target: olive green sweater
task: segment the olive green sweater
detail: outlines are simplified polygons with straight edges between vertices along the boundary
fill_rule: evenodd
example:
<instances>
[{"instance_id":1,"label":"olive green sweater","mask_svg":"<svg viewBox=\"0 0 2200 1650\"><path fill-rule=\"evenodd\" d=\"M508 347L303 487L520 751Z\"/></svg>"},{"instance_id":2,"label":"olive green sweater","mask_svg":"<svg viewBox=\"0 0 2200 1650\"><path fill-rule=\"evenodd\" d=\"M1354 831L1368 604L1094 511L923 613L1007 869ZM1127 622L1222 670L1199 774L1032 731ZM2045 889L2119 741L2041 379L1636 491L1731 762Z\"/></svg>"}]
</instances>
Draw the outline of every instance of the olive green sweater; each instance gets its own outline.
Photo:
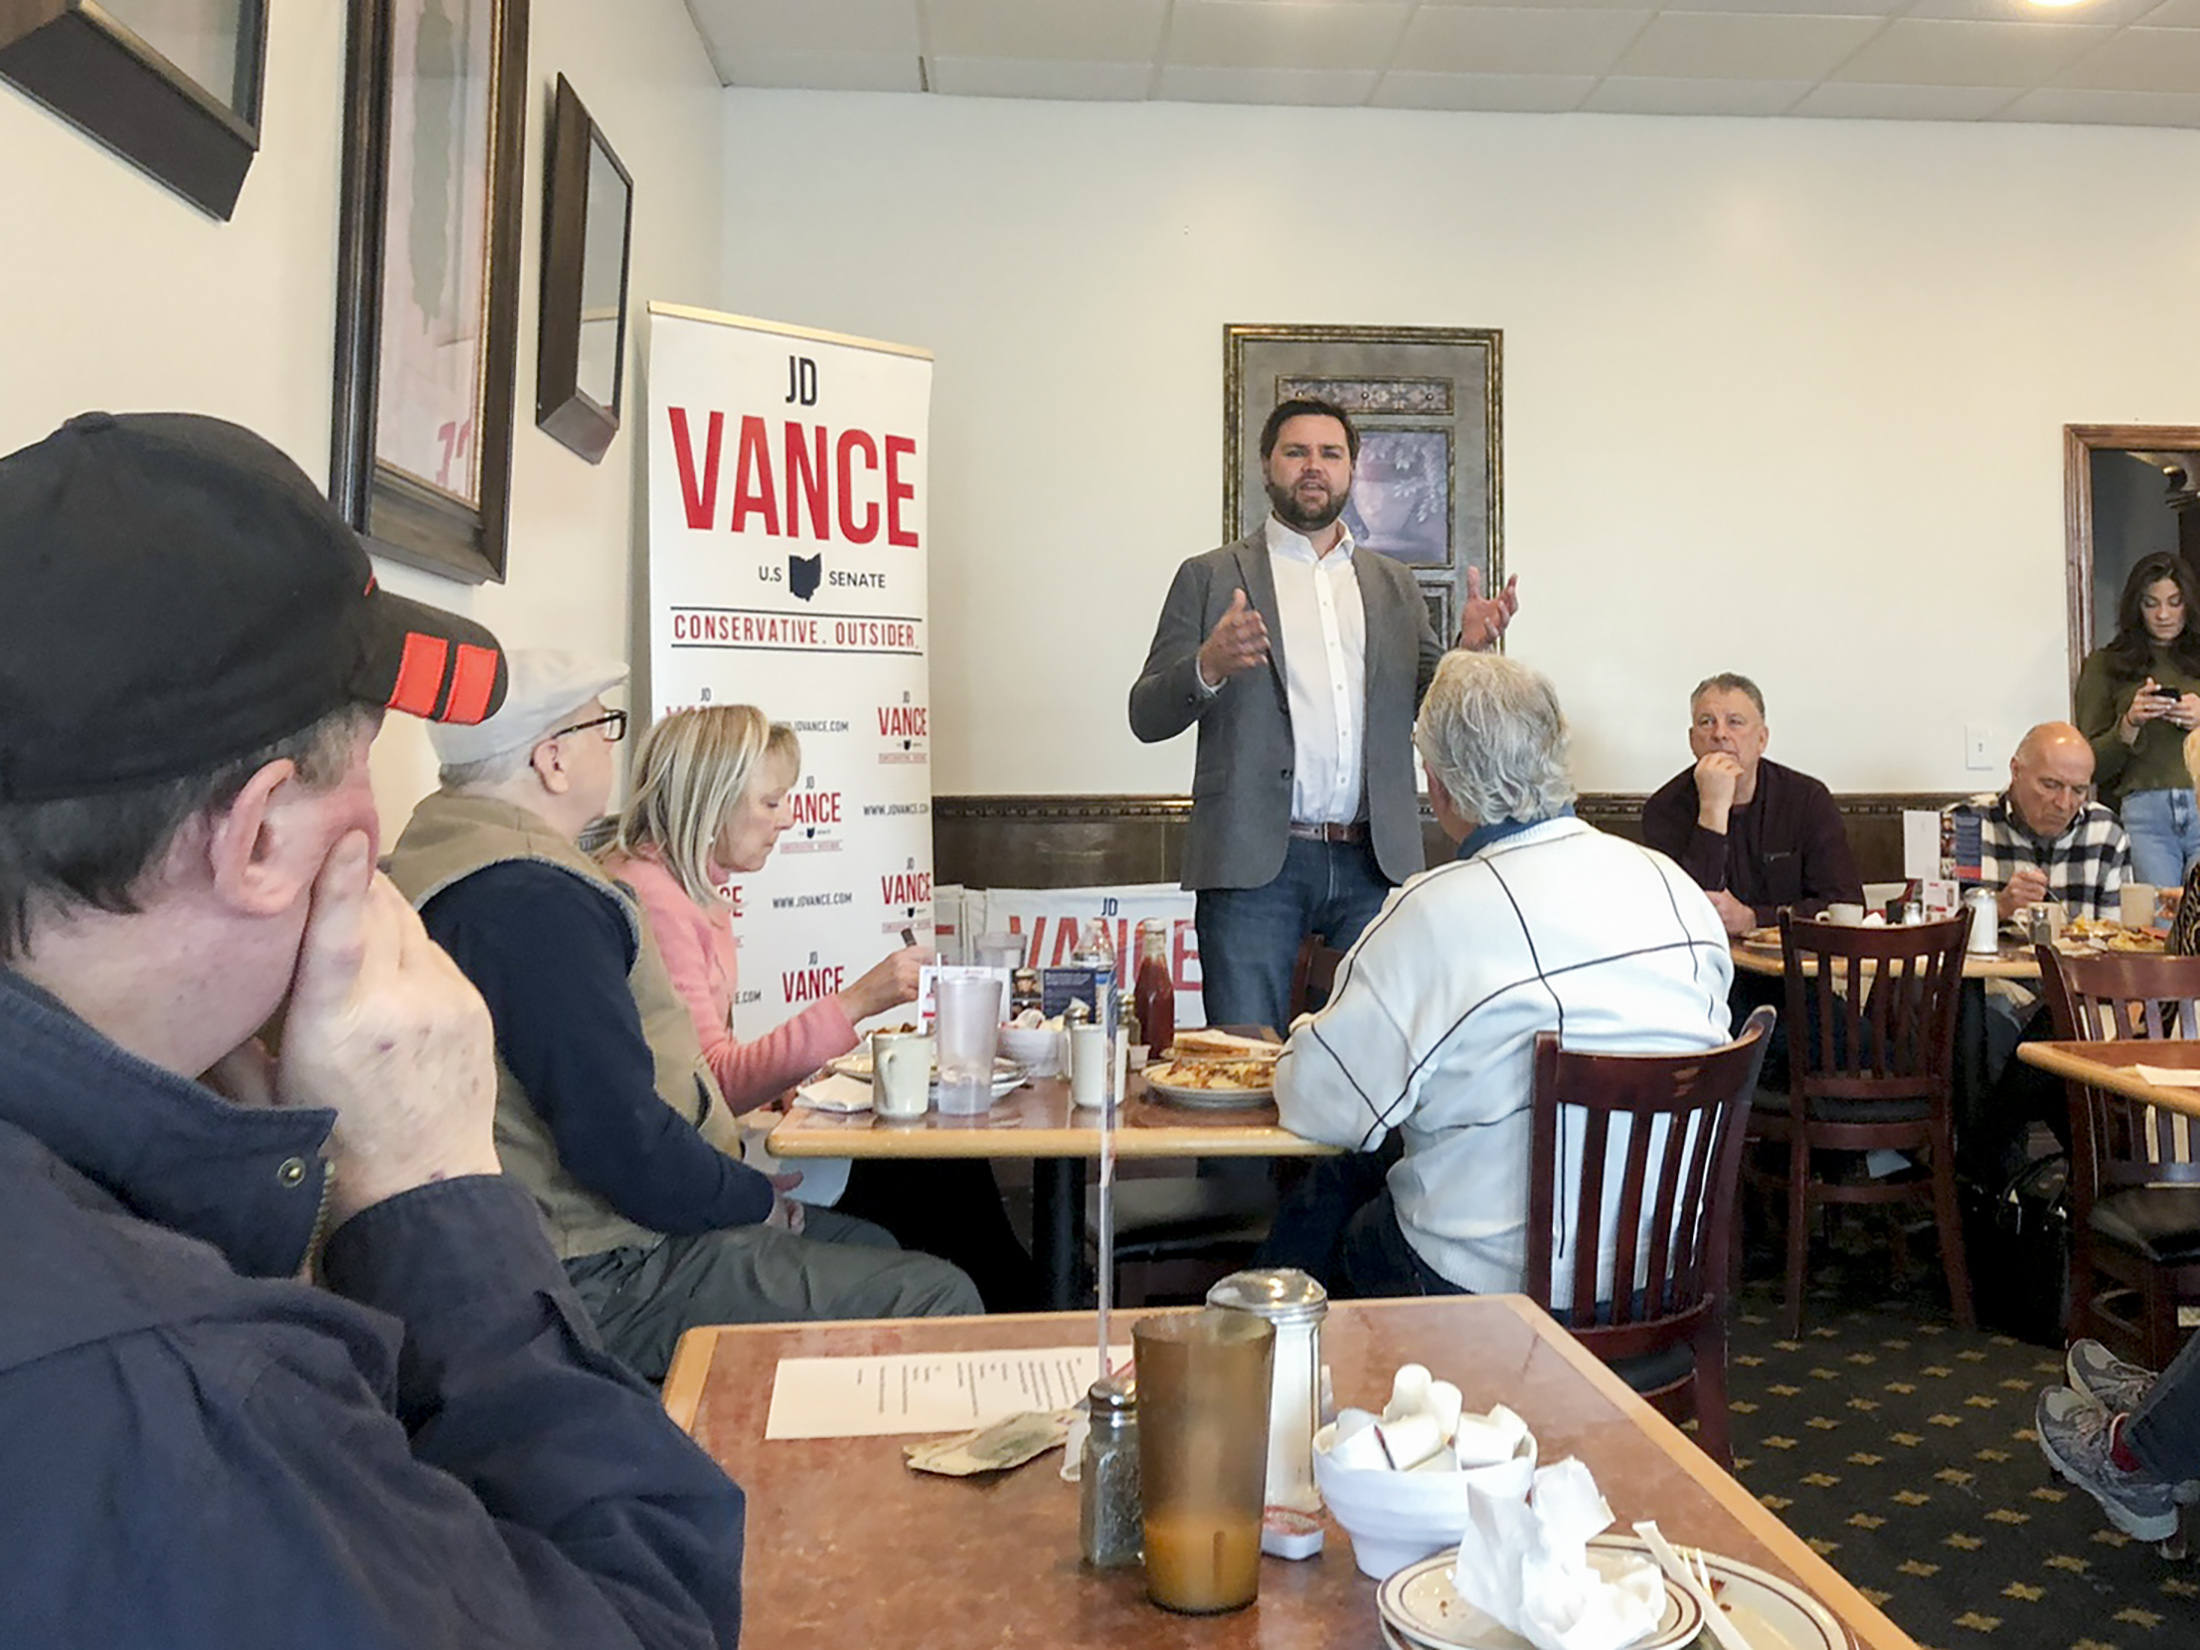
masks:
<instances>
[{"instance_id":1,"label":"olive green sweater","mask_svg":"<svg viewBox=\"0 0 2200 1650\"><path fill-rule=\"evenodd\" d=\"M2185 731L2163 718L2142 724L2135 745L2125 744L2118 726L2144 676L2150 673L2159 684L2185 692L2200 692L2200 677L2181 668L2160 650L2152 651L2148 668L2139 678L2120 679L2111 675L2108 651L2100 648L2085 658L2074 691L2074 722L2091 743L2095 758L2095 781L2104 802L2117 807L2126 796L2150 790L2191 789L2193 782L2181 754Z\"/></svg>"}]
</instances>

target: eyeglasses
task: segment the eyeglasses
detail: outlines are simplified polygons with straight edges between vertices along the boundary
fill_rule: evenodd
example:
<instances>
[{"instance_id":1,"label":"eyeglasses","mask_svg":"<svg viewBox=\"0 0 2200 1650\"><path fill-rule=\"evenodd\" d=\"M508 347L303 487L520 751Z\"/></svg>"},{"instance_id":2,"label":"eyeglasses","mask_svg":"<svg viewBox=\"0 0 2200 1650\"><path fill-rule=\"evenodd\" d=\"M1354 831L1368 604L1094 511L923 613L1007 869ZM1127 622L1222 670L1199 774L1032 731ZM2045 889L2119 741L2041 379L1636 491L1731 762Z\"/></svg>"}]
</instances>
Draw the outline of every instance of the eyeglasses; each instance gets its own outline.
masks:
<instances>
[{"instance_id":1,"label":"eyeglasses","mask_svg":"<svg viewBox=\"0 0 2200 1650\"><path fill-rule=\"evenodd\" d=\"M623 739L628 723L628 711L621 709L608 711L602 716L555 730L548 737L555 738L596 728L603 728L603 739L608 743L616 743Z\"/></svg>"}]
</instances>

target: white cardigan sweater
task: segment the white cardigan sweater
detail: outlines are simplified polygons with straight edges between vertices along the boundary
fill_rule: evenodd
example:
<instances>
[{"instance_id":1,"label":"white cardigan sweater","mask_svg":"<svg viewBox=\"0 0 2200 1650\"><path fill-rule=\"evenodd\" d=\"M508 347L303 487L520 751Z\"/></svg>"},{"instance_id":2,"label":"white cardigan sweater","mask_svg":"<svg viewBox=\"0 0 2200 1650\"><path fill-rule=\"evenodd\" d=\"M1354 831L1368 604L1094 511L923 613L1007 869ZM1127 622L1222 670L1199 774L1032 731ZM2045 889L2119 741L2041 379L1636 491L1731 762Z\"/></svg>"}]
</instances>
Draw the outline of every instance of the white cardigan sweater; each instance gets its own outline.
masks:
<instances>
[{"instance_id":1,"label":"white cardigan sweater","mask_svg":"<svg viewBox=\"0 0 2200 1650\"><path fill-rule=\"evenodd\" d=\"M1370 1150L1394 1127L1404 1130L1404 1156L1388 1177L1401 1231L1417 1254L1446 1278L1475 1293L1518 1290L1523 1279L1533 1042L1540 1030L1558 1030L1566 1048L1588 1052L1685 1052L1727 1041L1732 959L1722 924L1703 892L1667 857L1563 816L1528 827L1474 854L1415 876L1395 891L1342 963L1328 1007L1296 1024L1277 1070L1276 1095L1284 1126L1310 1139ZM1569 1219L1562 1224L1553 1285L1565 1289Z\"/></svg>"}]
</instances>

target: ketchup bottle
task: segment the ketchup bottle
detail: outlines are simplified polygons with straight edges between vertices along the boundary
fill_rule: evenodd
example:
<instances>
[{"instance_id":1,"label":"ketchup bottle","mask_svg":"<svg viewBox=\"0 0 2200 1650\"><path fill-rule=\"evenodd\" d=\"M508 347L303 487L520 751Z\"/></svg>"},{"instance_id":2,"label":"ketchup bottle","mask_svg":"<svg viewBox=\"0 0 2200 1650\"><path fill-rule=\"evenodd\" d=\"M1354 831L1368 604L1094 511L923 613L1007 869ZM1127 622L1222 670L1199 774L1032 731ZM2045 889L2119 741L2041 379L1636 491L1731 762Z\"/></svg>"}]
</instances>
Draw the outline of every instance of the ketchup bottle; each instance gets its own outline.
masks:
<instances>
[{"instance_id":1,"label":"ketchup bottle","mask_svg":"<svg viewBox=\"0 0 2200 1650\"><path fill-rule=\"evenodd\" d=\"M1139 955L1133 989L1133 1004L1149 1050L1155 1059L1161 1059L1174 1038L1174 984L1168 956L1169 929L1166 922L1147 921L1138 925Z\"/></svg>"}]
</instances>

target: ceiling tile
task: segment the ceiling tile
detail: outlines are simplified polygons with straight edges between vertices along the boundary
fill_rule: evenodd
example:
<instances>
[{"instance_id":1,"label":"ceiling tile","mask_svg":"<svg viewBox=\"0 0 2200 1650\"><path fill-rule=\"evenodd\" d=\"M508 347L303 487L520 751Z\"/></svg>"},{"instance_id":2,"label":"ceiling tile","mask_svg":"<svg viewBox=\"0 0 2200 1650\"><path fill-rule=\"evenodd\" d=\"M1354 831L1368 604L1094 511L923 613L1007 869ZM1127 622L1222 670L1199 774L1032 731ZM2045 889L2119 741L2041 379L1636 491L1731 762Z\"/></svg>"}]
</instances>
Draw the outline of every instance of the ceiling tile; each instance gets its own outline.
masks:
<instances>
[{"instance_id":1,"label":"ceiling tile","mask_svg":"<svg viewBox=\"0 0 2200 1650\"><path fill-rule=\"evenodd\" d=\"M1389 66L1410 9L1409 4L1362 0L1344 4L1314 4L1288 0L1175 0L1165 51L1167 64L1209 68L1271 70L1379 70Z\"/></svg>"},{"instance_id":2,"label":"ceiling tile","mask_svg":"<svg viewBox=\"0 0 2200 1650\"><path fill-rule=\"evenodd\" d=\"M2044 88L2027 93L2013 102L1996 118L2011 121L2173 126L2200 126L2200 93L2175 94Z\"/></svg>"},{"instance_id":3,"label":"ceiling tile","mask_svg":"<svg viewBox=\"0 0 2200 1650\"><path fill-rule=\"evenodd\" d=\"M1154 72L1150 64L1018 59L988 56L967 58L935 57L929 59L931 89L946 95L1063 100L1143 101Z\"/></svg>"},{"instance_id":4,"label":"ceiling tile","mask_svg":"<svg viewBox=\"0 0 2200 1650\"><path fill-rule=\"evenodd\" d=\"M1394 68L1426 72L1493 74L1600 74L1607 71L1645 25L1646 14L1638 11L1575 9L1424 7L1413 16L1394 59Z\"/></svg>"},{"instance_id":5,"label":"ceiling tile","mask_svg":"<svg viewBox=\"0 0 2200 1650\"><path fill-rule=\"evenodd\" d=\"M1639 12L1656 11L1671 0L1531 0L1536 10L1592 9L1621 9ZM1514 9L1522 5L1524 0L1421 0L1421 10L1431 12L1459 9L1493 8Z\"/></svg>"},{"instance_id":6,"label":"ceiling tile","mask_svg":"<svg viewBox=\"0 0 2200 1650\"><path fill-rule=\"evenodd\" d=\"M738 52L905 53L913 57L919 50L916 0L837 0L829 7L810 0L689 0L689 9L700 30L724 60Z\"/></svg>"},{"instance_id":7,"label":"ceiling tile","mask_svg":"<svg viewBox=\"0 0 2200 1650\"><path fill-rule=\"evenodd\" d=\"M725 85L737 87L883 92L917 92L923 90L916 54L745 51L720 55L719 68Z\"/></svg>"},{"instance_id":8,"label":"ceiling tile","mask_svg":"<svg viewBox=\"0 0 2200 1650\"><path fill-rule=\"evenodd\" d=\"M2132 28L2119 31L2054 79L2057 86L2084 89L2171 93L2200 92L2200 30Z\"/></svg>"},{"instance_id":9,"label":"ceiling tile","mask_svg":"<svg viewBox=\"0 0 2200 1650\"><path fill-rule=\"evenodd\" d=\"M2144 13L2144 23L2150 27L2200 28L2200 0L2165 0L2163 3Z\"/></svg>"},{"instance_id":10,"label":"ceiling tile","mask_svg":"<svg viewBox=\"0 0 2200 1650\"><path fill-rule=\"evenodd\" d=\"M1226 103L1260 103L1280 105L1357 105L1366 102L1381 77L1375 70L1335 70L1241 69L1172 65L1164 66L1155 96L1167 100Z\"/></svg>"},{"instance_id":11,"label":"ceiling tile","mask_svg":"<svg viewBox=\"0 0 2200 1650\"><path fill-rule=\"evenodd\" d=\"M1596 76L1447 74L1394 70L1383 78L1371 100L1375 106L1439 110L1524 113L1554 113L1575 110L1597 82Z\"/></svg>"},{"instance_id":12,"label":"ceiling tile","mask_svg":"<svg viewBox=\"0 0 2200 1650\"><path fill-rule=\"evenodd\" d=\"M1166 0L978 0L921 0L928 54L937 60L952 57L1000 57L1033 61L1062 60L1151 63L1159 51L1167 18Z\"/></svg>"},{"instance_id":13,"label":"ceiling tile","mask_svg":"<svg viewBox=\"0 0 2200 1650\"><path fill-rule=\"evenodd\" d=\"M2091 0L2063 7L2044 7L2027 0L1916 0L1903 14L1911 18L2032 23L2048 26L2119 26L2135 22L2155 8L2159 0Z\"/></svg>"},{"instance_id":14,"label":"ceiling tile","mask_svg":"<svg viewBox=\"0 0 2200 1650\"><path fill-rule=\"evenodd\" d=\"M1667 12L1654 17L1616 67L1616 74L1704 80L1729 78L1814 81L1826 75L1886 24L1881 19L1866 17L1785 16Z\"/></svg>"},{"instance_id":15,"label":"ceiling tile","mask_svg":"<svg viewBox=\"0 0 2200 1650\"><path fill-rule=\"evenodd\" d=\"M1740 13L1770 15L1837 16L1850 17L1892 15L1906 10L1917 0L1665 0L1661 8L1680 13Z\"/></svg>"},{"instance_id":16,"label":"ceiling tile","mask_svg":"<svg viewBox=\"0 0 2200 1650\"><path fill-rule=\"evenodd\" d=\"M1799 117L1966 121L1985 119L2006 105L2013 95L2008 87L1936 87L1839 83L1817 85L1788 112Z\"/></svg>"},{"instance_id":17,"label":"ceiling tile","mask_svg":"<svg viewBox=\"0 0 2200 1650\"><path fill-rule=\"evenodd\" d=\"M1634 78L1613 76L1602 81L1581 106L1588 112L1644 114L1764 116L1783 113L1811 87L1809 81L1693 80L1677 78Z\"/></svg>"},{"instance_id":18,"label":"ceiling tile","mask_svg":"<svg viewBox=\"0 0 2200 1650\"><path fill-rule=\"evenodd\" d=\"M1889 84L2032 87L2052 77L2109 35L2109 28L2066 25L1898 19L1845 63L1829 78Z\"/></svg>"}]
</instances>

